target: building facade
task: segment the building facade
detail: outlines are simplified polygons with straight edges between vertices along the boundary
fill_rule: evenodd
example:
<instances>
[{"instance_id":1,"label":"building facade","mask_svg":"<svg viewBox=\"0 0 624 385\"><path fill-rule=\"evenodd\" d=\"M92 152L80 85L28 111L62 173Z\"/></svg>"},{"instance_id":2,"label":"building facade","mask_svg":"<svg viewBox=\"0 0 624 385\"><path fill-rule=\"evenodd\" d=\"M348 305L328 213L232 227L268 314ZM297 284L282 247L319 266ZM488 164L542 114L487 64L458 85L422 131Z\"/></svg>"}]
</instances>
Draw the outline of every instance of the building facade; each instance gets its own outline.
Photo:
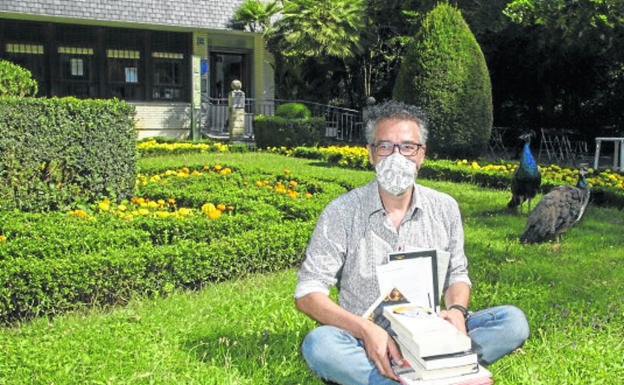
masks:
<instances>
[{"instance_id":1,"label":"building facade","mask_svg":"<svg viewBox=\"0 0 624 385\"><path fill-rule=\"evenodd\" d=\"M30 70L39 84L39 96L73 96L81 98L118 98L134 104L137 110L138 137L159 136L189 137L197 135L208 117L210 100L226 100L232 80L239 79L247 96L258 101L274 99L274 85L272 63L261 35L234 28L232 16L244 0L180 0L173 2L154 0L19 0L0 0L0 59L6 59Z\"/></svg>"}]
</instances>

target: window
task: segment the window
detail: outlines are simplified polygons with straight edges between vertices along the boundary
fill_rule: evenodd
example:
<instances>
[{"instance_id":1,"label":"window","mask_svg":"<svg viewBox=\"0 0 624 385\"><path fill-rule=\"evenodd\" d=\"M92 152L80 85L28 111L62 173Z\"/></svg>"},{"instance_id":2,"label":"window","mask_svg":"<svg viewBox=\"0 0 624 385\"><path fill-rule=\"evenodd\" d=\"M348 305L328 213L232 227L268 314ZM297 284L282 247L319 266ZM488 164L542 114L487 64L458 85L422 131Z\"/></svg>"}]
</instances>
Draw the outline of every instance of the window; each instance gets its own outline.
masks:
<instances>
[{"instance_id":1,"label":"window","mask_svg":"<svg viewBox=\"0 0 624 385\"><path fill-rule=\"evenodd\" d=\"M181 32L161 31L49 22L32 22L8 20L0 18L0 59L6 59L31 71L33 77L39 84L38 96L73 96L83 98L107 98L116 97L123 100L142 101L159 100L189 102L191 95L191 72L192 32Z\"/></svg>"},{"instance_id":2,"label":"window","mask_svg":"<svg viewBox=\"0 0 624 385\"><path fill-rule=\"evenodd\" d=\"M92 48L84 47L59 46L58 50L60 75L59 82L59 96L92 97L97 97L97 89L94 81L93 60L94 52Z\"/></svg>"},{"instance_id":3,"label":"window","mask_svg":"<svg viewBox=\"0 0 624 385\"><path fill-rule=\"evenodd\" d=\"M108 49L106 53L107 57L108 79L111 95L118 98L126 100L136 100L141 98L141 85L139 69L140 67L140 52L135 50L126 50Z\"/></svg>"},{"instance_id":4,"label":"window","mask_svg":"<svg viewBox=\"0 0 624 385\"><path fill-rule=\"evenodd\" d=\"M40 44L6 43L5 47L5 51L7 55L7 59L13 63L31 71L32 78L36 80L38 84L38 95L47 95L47 80L45 75L44 58L44 46Z\"/></svg>"},{"instance_id":5,"label":"window","mask_svg":"<svg viewBox=\"0 0 624 385\"><path fill-rule=\"evenodd\" d=\"M155 100L171 100L178 101L183 99L182 91L184 84L183 72L184 59L184 55L180 53L164 52L152 52L154 73L152 98Z\"/></svg>"}]
</instances>

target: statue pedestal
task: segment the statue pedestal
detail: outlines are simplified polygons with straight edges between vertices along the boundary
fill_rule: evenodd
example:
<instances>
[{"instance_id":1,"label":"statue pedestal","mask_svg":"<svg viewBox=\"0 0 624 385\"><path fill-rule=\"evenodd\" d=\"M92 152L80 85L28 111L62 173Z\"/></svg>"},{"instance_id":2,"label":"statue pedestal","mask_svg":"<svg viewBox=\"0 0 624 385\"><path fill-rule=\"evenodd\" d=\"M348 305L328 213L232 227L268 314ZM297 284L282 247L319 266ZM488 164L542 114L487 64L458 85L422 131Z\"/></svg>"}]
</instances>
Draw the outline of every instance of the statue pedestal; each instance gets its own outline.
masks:
<instances>
[{"instance_id":1,"label":"statue pedestal","mask_svg":"<svg viewBox=\"0 0 624 385\"><path fill-rule=\"evenodd\" d=\"M244 108L230 108L229 127L229 135L231 141L240 140L244 140L245 126L245 112Z\"/></svg>"}]
</instances>

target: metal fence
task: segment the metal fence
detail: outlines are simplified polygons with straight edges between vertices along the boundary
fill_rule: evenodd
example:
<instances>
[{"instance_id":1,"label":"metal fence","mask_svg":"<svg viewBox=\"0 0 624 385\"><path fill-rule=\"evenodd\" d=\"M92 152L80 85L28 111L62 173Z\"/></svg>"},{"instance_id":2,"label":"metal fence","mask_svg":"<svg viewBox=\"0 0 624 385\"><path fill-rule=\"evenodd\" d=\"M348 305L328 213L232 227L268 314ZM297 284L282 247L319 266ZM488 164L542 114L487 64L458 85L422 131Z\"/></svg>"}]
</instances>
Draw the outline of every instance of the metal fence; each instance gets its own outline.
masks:
<instances>
[{"instance_id":1,"label":"metal fence","mask_svg":"<svg viewBox=\"0 0 624 385\"><path fill-rule=\"evenodd\" d=\"M274 99L257 101L252 98L245 98L245 126L244 135L248 138L253 138L253 116L258 115L273 116L277 107L281 104L295 102L306 105L314 117L324 117L326 124L325 136L339 141L354 142L359 142L363 140L362 125L362 115L360 111L341 107L300 100L288 100ZM203 134L214 137L229 137L229 107L227 98L213 98L205 97L202 101L200 116L200 127Z\"/></svg>"}]
</instances>

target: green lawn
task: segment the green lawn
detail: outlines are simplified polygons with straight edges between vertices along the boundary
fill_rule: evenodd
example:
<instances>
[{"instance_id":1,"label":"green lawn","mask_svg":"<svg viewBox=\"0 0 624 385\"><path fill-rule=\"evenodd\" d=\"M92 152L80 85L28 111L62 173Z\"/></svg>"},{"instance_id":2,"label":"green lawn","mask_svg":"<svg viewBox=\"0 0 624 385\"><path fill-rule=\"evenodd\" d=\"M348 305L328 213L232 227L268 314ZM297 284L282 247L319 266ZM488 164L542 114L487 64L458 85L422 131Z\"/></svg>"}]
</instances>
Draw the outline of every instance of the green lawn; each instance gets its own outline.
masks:
<instances>
[{"instance_id":1,"label":"green lawn","mask_svg":"<svg viewBox=\"0 0 624 385\"><path fill-rule=\"evenodd\" d=\"M295 310L292 299L296 270L289 269L279 272L249 276L233 281L210 285L197 292L175 291L166 298L134 298L126 306L66 314L52 319L37 319L9 328L0 329L0 384L316 384L322 384L309 373L298 352L299 342L313 323ZM422 180L422 183L453 195L459 201L465 223L466 245L474 286L472 308L507 303L516 304L527 312L532 331L531 337L520 351L490 366L497 384L619 384L624 376L624 309L621 304L621 280L624 270L620 261L624 254L624 214L618 210L590 205L582 221L566 234L561 244L520 245L517 239L523 228L526 214L511 214L504 209L511 193L468 185ZM287 168L300 177L334 181L347 187L360 184L372 178L371 172L328 167L315 161L255 153L251 154L218 154L142 159L141 169L201 164L207 160L278 173Z\"/></svg>"}]
</instances>

